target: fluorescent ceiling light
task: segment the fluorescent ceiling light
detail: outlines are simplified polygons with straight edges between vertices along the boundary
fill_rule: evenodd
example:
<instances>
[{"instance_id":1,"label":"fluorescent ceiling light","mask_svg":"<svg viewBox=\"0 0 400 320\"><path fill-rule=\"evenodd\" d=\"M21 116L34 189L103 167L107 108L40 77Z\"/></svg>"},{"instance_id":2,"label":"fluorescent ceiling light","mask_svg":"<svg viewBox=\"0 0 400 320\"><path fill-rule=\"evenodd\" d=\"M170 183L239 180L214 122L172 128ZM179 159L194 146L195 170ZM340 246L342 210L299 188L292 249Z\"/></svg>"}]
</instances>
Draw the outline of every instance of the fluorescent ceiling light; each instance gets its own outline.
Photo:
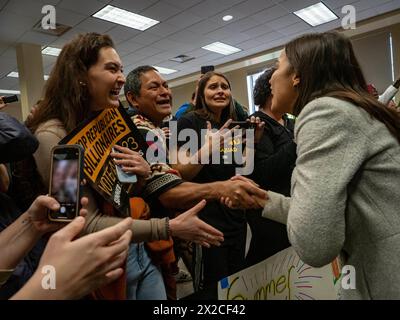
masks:
<instances>
[{"instance_id":1,"label":"fluorescent ceiling light","mask_svg":"<svg viewBox=\"0 0 400 320\"><path fill-rule=\"evenodd\" d=\"M223 43L221 42L215 42L206 46L202 47L203 49L211 51L225 55L228 55L242 51L242 49L237 48Z\"/></svg>"},{"instance_id":2,"label":"fluorescent ceiling light","mask_svg":"<svg viewBox=\"0 0 400 320\"><path fill-rule=\"evenodd\" d=\"M18 72L11 72L6 76L9 77L18 78L19 76Z\"/></svg>"},{"instance_id":3,"label":"fluorescent ceiling light","mask_svg":"<svg viewBox=\"0 0 400 320\"><path fill-rule=\"evenodd\" d=\"M229 15L227 15L222 18L224 21L228 21L232 20L233 16Z\"/></svg>"},{"instance_id":4,"label":"fluorescent ceiling light","mask_svg":"<svg viewBox=\"0 0 400 320\"><path fill-rule=\"evenodd\" d=\"M6 76L8 77L19 78L19 73L17 72L13 72L15 71L11 72ZM48 80L49 76L50 75L44 75L44 80Z\"/></svg>"},{"instance_id":5,"label":"fluorescent ceiling light","mask_svg":"<svg viewBox=\"0 0 400 320\"><path fill-rule=\"evenodd\" d=\"M62 50L63 49L52 47L46 47L42 49L42 54L54 56L58 56Z\"/></svg>"},{"instance_id":6,"label":"fluorescent ceiling light","mask_svg":"<svg viewBox=\"0 0 400 320\"><path fill-rule=\"evenodd\" d=\"M321 2L320 2L316 4L300 10L293 13L310 25L314 27L334 20L339 19L338 18L326 5Z\"/></svg>"},{"instance_id":7,"label":"fluorescent ceiling light","mask_svg":"<svg viewBox=\"0 0 400 320\"><path fill-rule=\"evenodd\" d=\"M129 27L138 30L143 31L159 23L159 21L139 15L107 4L107 6L92 15L94 17L111 22Z\"/></svg>"},{"instance_id":8,"label":"fluorescent ceiling light","mask_svg":"<svg viewBox=\"0 0 400 320\"><path fill-rule=\"evenodd\" d=\"M10 90L0 89L0 93L3 94L20 94L20 91L12 90Z\"/></svg>"},{"instance_id":9,"label":"fluorescent ceiling light","mask_svg":"<svg viewBox=\"0 0 400 320\"><path fill-rule=\"evenodd\" d=\"M158 73L169 75L167 74L171 74L177 72L179 71L177 70L172 69L156 66L152 66L155 68L160 72Z\"/></svg>"}]
</instances>

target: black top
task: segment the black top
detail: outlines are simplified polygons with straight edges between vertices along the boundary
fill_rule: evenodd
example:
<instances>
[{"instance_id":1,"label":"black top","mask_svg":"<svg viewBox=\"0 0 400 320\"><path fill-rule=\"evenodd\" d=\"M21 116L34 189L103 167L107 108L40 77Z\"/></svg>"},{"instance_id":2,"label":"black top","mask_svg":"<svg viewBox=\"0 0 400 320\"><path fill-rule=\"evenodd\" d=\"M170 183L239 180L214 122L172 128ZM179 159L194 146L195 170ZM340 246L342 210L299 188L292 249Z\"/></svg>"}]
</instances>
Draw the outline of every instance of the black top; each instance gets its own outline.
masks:
<instances>
[{"instance_id":1,"label":"black top","mask_svg":"<svg viewBox=\"0 0 400 320\"><path fill-rule=\"evenodd\" d=\"M224 233L225 239L225 243L229 242L229 237L243 231L243 227L246 223L245 215L243 210L232 210L221 204L217 201L212 202L208 202L206 206L200 214L201 218L208 223L217 228ZM234 145L230 144L232 147L227 150L221 147L220 154L220 164L205 164L193 181L197 183L207 183L228 180L236 174L235 169L238 165L231 163L225 163L229 152L240 152L240 148L236 149L233 147L238 146L236 141ZM207 125L206 121L193 111L182 116L178 121L178 133L187 128L193 129L197 133L198 139L198 147L201 148L201 136L204 140L205 131L201 132L201 129L206 129ZM219 129L223 124L219 124L211 122L212 128ZM188 140L181 142L178 141L178 146L184 145Z\"/></svg>"},{"instance_id":2,"label":"black top","mask_svg":"<svg viewBox=\"0 0 400 320\"><path fill-rule=\"evenodd\" d=\"M291 176L296 163L296 145L293 139L294 124L294 120L288 118L284 115L285 124L284 126L263 112L257 111L251 116L259 117L261 121L265 122L264 134L256 147L254 172L251 176L263 189L277 192L289 197L290 193Z\"/></svg>"}]
</instances>

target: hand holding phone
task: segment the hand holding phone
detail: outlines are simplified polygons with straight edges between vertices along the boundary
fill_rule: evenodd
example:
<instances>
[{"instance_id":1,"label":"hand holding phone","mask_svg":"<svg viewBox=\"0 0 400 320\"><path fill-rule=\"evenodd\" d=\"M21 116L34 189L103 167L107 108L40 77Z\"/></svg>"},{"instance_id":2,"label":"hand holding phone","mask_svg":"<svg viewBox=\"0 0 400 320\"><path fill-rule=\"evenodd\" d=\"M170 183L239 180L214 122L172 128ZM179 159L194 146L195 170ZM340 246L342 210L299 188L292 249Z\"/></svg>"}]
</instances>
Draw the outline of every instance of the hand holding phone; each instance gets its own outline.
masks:
<instances>
[{"instance_id":1,"label":"hand holding phone","mask_svg":"<svg viewBox=\"0 0 400 320\"><path fill-rule=\"evenodd\" d=\"M80 206L80 200L82 191L83 169L83 159L84 149L79 145L59 145L52 149L50 185L49 191L49 195L57 200L60 204L59 210L55 211L49 211L48 214L49 220L54 221L71 221L79 214Z\"/></svg>"},{"instance_id":2,"label":"hand holding phone","mask_svg":"<svg viewBox=\"0 0 400 320\"><path fill-rule=\"evenodd\" d=\"M115 167L116 167L117 175L118 179L121 183L132 184L137 182L137 177L136 175L132 173L128 173L122 170L122 169L121 165L116 164ZM112 150L113 153L119 153L116 148L113 147Z\"/></svg>"},{"instance_id":3,"label":"hand holding phone","mask_svg":"<svg viewBox=\"0 0 400 320\"><path fill-rule=\"evenodd\" d=\"M16 95L10 95L12 96L8 96L2 97L3 104L4 103L6 104L18 101L18 96Z\"/></svg>"},{"instance_id":4,"label":"hand holding phone","mask_svg":"<svg viewBox=\"0 0 400 320\"><path fill-rule=\"evenodd\" d=\"M254 129L254 124L249 121L232 121L229 126L229 129L236 128L234 127L239 126L239 129Z\"/></svg>"}]
</instances>

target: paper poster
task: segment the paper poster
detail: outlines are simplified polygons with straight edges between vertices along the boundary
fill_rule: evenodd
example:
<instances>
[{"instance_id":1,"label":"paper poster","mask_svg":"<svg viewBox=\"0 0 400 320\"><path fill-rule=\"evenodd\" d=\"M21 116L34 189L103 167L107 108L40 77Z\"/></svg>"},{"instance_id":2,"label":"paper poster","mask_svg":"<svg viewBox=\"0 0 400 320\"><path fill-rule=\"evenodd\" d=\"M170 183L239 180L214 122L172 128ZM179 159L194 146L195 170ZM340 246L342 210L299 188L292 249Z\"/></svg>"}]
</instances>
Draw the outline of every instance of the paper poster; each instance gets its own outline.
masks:
<instances>
[{"instance_id":1,"label":"paper poster","mask_svg":"<svg viewBox=\"0 0 400 320\"><path fill-rule=\"evenodd\" d=\"M290 247L259 263L230 276L219 281L218 288L218 296L219 300L334 300L338 299L338 290L340 275L339 259L335 259L332 263L321 268L314 268L302 262L292 247Z\"/></svg>"},{"instance_id":2,"label":"paper poster","mask_svg":"<svg viewBox=\"0 0 400 320\"><path fill-rule=\"evenodd\" d=\"M116 144L129 148L132 150L145 154L147 146L142 136L124 109L120 108L109 108L104 110L96 116L87 120L82 123L58 144L80 144L84 149L84 174L90 185L119 211L122 212L129 206L128 189L130 185L126 184L121 184L117 178L115 165L110 156L111 148Z\"/></svg>"}]
</instances>

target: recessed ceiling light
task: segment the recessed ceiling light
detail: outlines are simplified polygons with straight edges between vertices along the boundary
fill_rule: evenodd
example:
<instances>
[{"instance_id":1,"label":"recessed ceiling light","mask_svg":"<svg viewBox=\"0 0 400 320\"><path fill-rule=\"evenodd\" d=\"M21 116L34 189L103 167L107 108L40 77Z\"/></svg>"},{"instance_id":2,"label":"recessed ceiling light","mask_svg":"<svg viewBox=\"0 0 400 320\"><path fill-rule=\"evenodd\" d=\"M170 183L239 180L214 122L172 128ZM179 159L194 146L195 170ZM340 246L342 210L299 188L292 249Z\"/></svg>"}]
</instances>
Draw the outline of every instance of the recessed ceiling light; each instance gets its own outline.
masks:
<instances>
[{"instance_id":1,"label":"recessed ceiling light","mask_svg":"<svg viewBox=\"0 0 400 320\"><path fill-rule=\"evenodd\" d=\"M42 49L42 54L54 56L58 56L62 50L63 49L52 47L46 47Z\"/></svg>"},{"instance_id":2,"label":"recessed ceiling light","mask_svg":"<svg viewBox=\"0 0 400 320\"><path fill-rule=\"evenodd\" d=\"M129 27L138 30L143 31L159 23L159 21L122 9L109 5L92 15L94 17L111 22Z\"/></svg>"},{"instance_id":3,"label":"recessed ceiling light","mask_svg":"<svg viewBox=\"0 0 400 320\"><path fill-rule=\"evenodd\" d=\"M5 94L20 94L20 91L12 90L10 90L0 89L0 93Z\"/></svg>"},{"instance_id":4,"label":"recessed ceiling light","mask_svg":"<svg viewBox=\"0 0 400 320\"><path fill-rule=\"evenodd\" d=\"M225 55L228 55L242 51L242 49L237 48L223 43L221 42L215 42L206 46L202 47L203 49L211 51Z\"/></svg>"},{"instance_id":5,"label":"recessed ceiling light","mask_svg":"<svg viewBox=\"0 0 400 320\"><path fill-rule=\"evenodd\" d=\"M15 71L11 72L6 76L8 77L19 78L19 73L17 72L13 72ZM44 75L44 80L48 80L49 76L48 75Z\"/></svg>"},{"instance_id":6,"label":"recessed ceiling light","mask_svg":"<svg viewBox=\"0 0 400 320\"><path fill-rule=\"evenodd\" d=\"M316 4L300 10L293 13L310 25L314 27L334 20L339 19L338 18L326 5L321 2L320 2Z\"/></svg>"},{"instance_id":7,"label":"recessed ceiling light","mask_svg":"<svg viewBox=\"0 0 400 320\"><path fill-rule=\"evenodd\" d=\"M179 71L177 70L172 69L156 66L152 66L155 68L160 72L158 73L169 75L167 74L171 74L177 72Z\"/></svg>"},{"instance_id":8,"label":"recessed ceiling light","mask_svg":"<svg viewBox=\"0 0 400 320\"><path fill-rule=\"evenodd\" d=\"M233 16L229 15L227 15L222 18L224 21L228 21L232 20Z\"/></svg>"}]
</instances>

